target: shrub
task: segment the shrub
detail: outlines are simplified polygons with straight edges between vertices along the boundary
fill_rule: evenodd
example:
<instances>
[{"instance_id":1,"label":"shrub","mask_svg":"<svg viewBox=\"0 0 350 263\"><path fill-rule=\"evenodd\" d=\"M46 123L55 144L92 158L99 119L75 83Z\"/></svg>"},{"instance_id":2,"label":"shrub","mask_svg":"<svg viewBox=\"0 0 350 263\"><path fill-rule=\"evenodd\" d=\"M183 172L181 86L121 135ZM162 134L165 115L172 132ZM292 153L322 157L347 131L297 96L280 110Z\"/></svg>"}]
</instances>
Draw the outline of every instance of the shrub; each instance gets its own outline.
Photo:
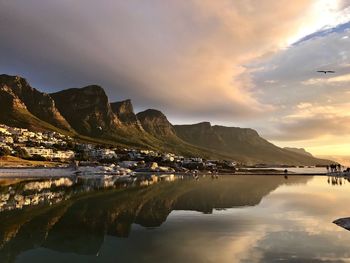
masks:
<instances>
[{"instance_id":1,"label":"shrub","mask_svg":"<svg viewBox=\"0 0 350 263\"><path fill-rule=\"evenodd\" d=\"M1 147L0 150L0 157L10 155L11 153L9 149Z\"/></svg>"},{"instance_id":2,"label":"shrub","mask_svg":"<svg viewBox=\"0 0 350 263\"><path fill-rule=\"evenodd\" d=\"M36 161L45 161L48 160L44 157L40 155L34 155L29 159Z\"/></svg>"}]
</instances>

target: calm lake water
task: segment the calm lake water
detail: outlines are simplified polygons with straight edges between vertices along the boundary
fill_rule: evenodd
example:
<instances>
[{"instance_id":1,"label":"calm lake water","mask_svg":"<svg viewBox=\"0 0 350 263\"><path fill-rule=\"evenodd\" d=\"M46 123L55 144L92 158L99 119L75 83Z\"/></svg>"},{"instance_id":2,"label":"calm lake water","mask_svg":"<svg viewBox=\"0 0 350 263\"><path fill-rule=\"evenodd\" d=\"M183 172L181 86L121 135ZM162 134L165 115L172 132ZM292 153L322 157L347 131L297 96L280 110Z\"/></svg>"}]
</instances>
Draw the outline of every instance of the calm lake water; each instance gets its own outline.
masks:
<instances>
[{"instance_id":1,"label":"calm lake water","mask_svg":"<svg viewBox=\"0 0 350 263\"><path fill-rule=\"evenodd\" d=\"M67 180L54 184L39 182L19 182L10 186L11 182L5 181L0 189L1 198L0 227L0 262L75 262L219 262L350 262L350 232L332 223L336 219L350 216L350 182L343 180L333 181L326 177L292 176L286 179L282 176L225 176L215 180L203 177L198 181L188 179L171 182L164 182L149 186L123 189L96 190L96 184L92 186L87 184L71 185Z\"/></svg>"}]
</instances>

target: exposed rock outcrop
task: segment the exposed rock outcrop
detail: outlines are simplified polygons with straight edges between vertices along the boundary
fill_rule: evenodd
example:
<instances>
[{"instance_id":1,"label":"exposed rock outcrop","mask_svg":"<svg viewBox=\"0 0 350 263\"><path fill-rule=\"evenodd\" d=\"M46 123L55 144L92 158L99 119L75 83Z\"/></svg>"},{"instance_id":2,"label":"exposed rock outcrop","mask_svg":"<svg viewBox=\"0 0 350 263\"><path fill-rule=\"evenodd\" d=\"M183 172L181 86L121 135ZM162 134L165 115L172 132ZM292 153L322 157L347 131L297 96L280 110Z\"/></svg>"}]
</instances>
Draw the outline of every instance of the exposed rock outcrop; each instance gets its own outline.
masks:
<instances>
[{"instance_id":1,"label":"exposed rock outcrop","mask_svg":"<svg viewBox=\"0 0 350 263\"><path fill-rule=\"evenodd\" d=\"M175 130L172 124L171 124L163 113L157 110L153 109L149 109L144 111L137 114L137 118L139 119L141 123L143 128L149 133L156 137L177 137L176 134Z\"/></svg>"},{"instance_id":2,"label":"exposed rock outcrop","mask_svg":"<svg viewBox=\"0 0 350 263\"><path fill-rule=\"evenodd\" d=\"M104 90L100 86L92 85L82 88L76 88L64 90L56 93L52 93L51 95L54 99L59 110L73 128L80 133L84 135L94 136L106 134L117 130L121 123L117 116L113 112L109 103L108 98Z\"/></svg>"},{"instance_id":3,"label":"exposed rock outcrop","mask_svg":"<svg viewBox=\"0 0 350 263\"><path fill-rule=\"evenodd\" d=\"M2 98L1 102L7 103L7 107L3 105L2 107L7 111L17 112L26 111L33 115L39 119L54 126L58 128L67 130L71 130L70 126L63 116L61 114L57 108L54 101L49 94L43 93L30 86L27 81L23 78L16 76L0 75L0 86L2 94ZM15 120L20 116L12 115L15 119L11 122L19 122L23 121Z\"/></svg>"},{"instance_id":4,"label":"exposed rock outcrop","mask_svg":"<svg viewBox=\"0 0 350 263\"><path fill-rule=\"evenodd\" d=\"M143 130L142 126L135 113L134 112L133 106L130 99L122 101L111 103L111 108L114 113L123 124L127 126L131 126L136 128L140 130Z\"/></svg>"}]
</instances>

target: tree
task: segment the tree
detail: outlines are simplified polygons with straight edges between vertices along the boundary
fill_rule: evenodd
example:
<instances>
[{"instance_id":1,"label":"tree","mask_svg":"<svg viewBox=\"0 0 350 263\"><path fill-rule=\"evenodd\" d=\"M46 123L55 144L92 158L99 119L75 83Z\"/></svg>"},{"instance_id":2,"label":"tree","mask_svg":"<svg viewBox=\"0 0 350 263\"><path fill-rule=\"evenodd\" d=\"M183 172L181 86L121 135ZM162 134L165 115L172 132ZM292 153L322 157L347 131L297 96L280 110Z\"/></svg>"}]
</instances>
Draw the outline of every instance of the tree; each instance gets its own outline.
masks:
<instances>
[{"instance_id":1,"label":"tree","mask_svg":"<svg viewBox=\"0 0 350 263\"><path fill-rule=\"evenodd\" d=\"M6 148L1 147L0 150L0 157L6 156L11 154L10 150Z\"/></svg>"},{"instance_id":2,"label":"tree","mask_svg":"<svg viewBox=\"0 0 350 263\"><path fill-rule=\"evenodd\" d=\"M34 155L29 159L36 161L46 161L48 160L44 157L40 155L34 154L36 155Z\"/></svg>"},{"instance_id":3,"label":"tree","mask_svg":"<svg viewBox=\"0 0 350 263\"><path fill-rule=\"evenodd\" d=\"M20 147L16 147L15 150L15 156L23 159L28 159L30 157L26 150L24 150L24 149Z\"/></svg>"}]
</instances>

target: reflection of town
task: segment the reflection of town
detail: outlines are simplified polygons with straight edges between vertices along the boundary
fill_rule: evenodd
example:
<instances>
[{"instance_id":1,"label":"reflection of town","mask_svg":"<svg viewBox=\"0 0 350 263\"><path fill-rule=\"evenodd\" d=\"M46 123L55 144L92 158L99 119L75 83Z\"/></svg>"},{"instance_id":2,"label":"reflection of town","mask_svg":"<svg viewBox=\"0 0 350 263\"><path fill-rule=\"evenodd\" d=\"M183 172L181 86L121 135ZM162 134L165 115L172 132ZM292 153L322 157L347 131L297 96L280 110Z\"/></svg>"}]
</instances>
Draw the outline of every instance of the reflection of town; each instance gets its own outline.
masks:
<instances>
[{"instance_id":1,"label":"reflection of town","mask_svg":"<svg viewBox=\"0 0 350 263\"><path fill-rule=\"evenodd\" d=\"M163 181L172 181L176 178L183 178L172 174L160 174L156 175L150 174L145 174L132 177L130 176L104 176L98 175L67 177L48 179L35 179L23 181L19 183L6 186L0 188L0 212L17 209L21 209L29 206L33 206L45 204L51 205L60 202L80 193L84 193L96 190L105 189L121 188L135 186L146 186Z\"/></svg>"},{"instance_id":2,"label":"reflection of town","mask_svg":"<svg viewBox=\"0 0 350 263\"><path fill-rule=\"evenodd\" d=\"M333 176L328 176L327 179L327 183L334 186L338 186L338 185L340 186L346 184L346 182L350 182L350 178L349 177Z\"/></svg>"},{"instance_id":3,"label":"reflection of town","mask_svg":"<svg viewBox=\"0 0 350 263\"><path fill-rule=\"evenodd\" d=\"M35 247L45 247L56 251L92 255L97 253L102 245L105 235L120 237L127 237L131 230L132 224L138 224L144 227L158 227L166 220L171 211L178 210L187 210L208 213L212 213L213 209L222 209L256 205L260 203L263 197L284 184L305 183L312 177L291 177L287 180L282 176L250 176L248 180L245 176L223 176L218 179L207 178L177 180L171 183L163 182L147 187L143 186L127 187L109 187L105 190L93 191L93 189L105 187L103 181L75 182L65 179L36 182L21 182L16 185L7 186L2 188L2 196L7 198L10 190L10 198L3 202L7 202L7 208L11 207L10 203L20 199L25 203L34 188L40 197L30 197L30 200L46 200L41 204L27 207L23 209L4 210L0 215L0 262L13 262L18 254Z\"/></svg>"}]
</instances>

